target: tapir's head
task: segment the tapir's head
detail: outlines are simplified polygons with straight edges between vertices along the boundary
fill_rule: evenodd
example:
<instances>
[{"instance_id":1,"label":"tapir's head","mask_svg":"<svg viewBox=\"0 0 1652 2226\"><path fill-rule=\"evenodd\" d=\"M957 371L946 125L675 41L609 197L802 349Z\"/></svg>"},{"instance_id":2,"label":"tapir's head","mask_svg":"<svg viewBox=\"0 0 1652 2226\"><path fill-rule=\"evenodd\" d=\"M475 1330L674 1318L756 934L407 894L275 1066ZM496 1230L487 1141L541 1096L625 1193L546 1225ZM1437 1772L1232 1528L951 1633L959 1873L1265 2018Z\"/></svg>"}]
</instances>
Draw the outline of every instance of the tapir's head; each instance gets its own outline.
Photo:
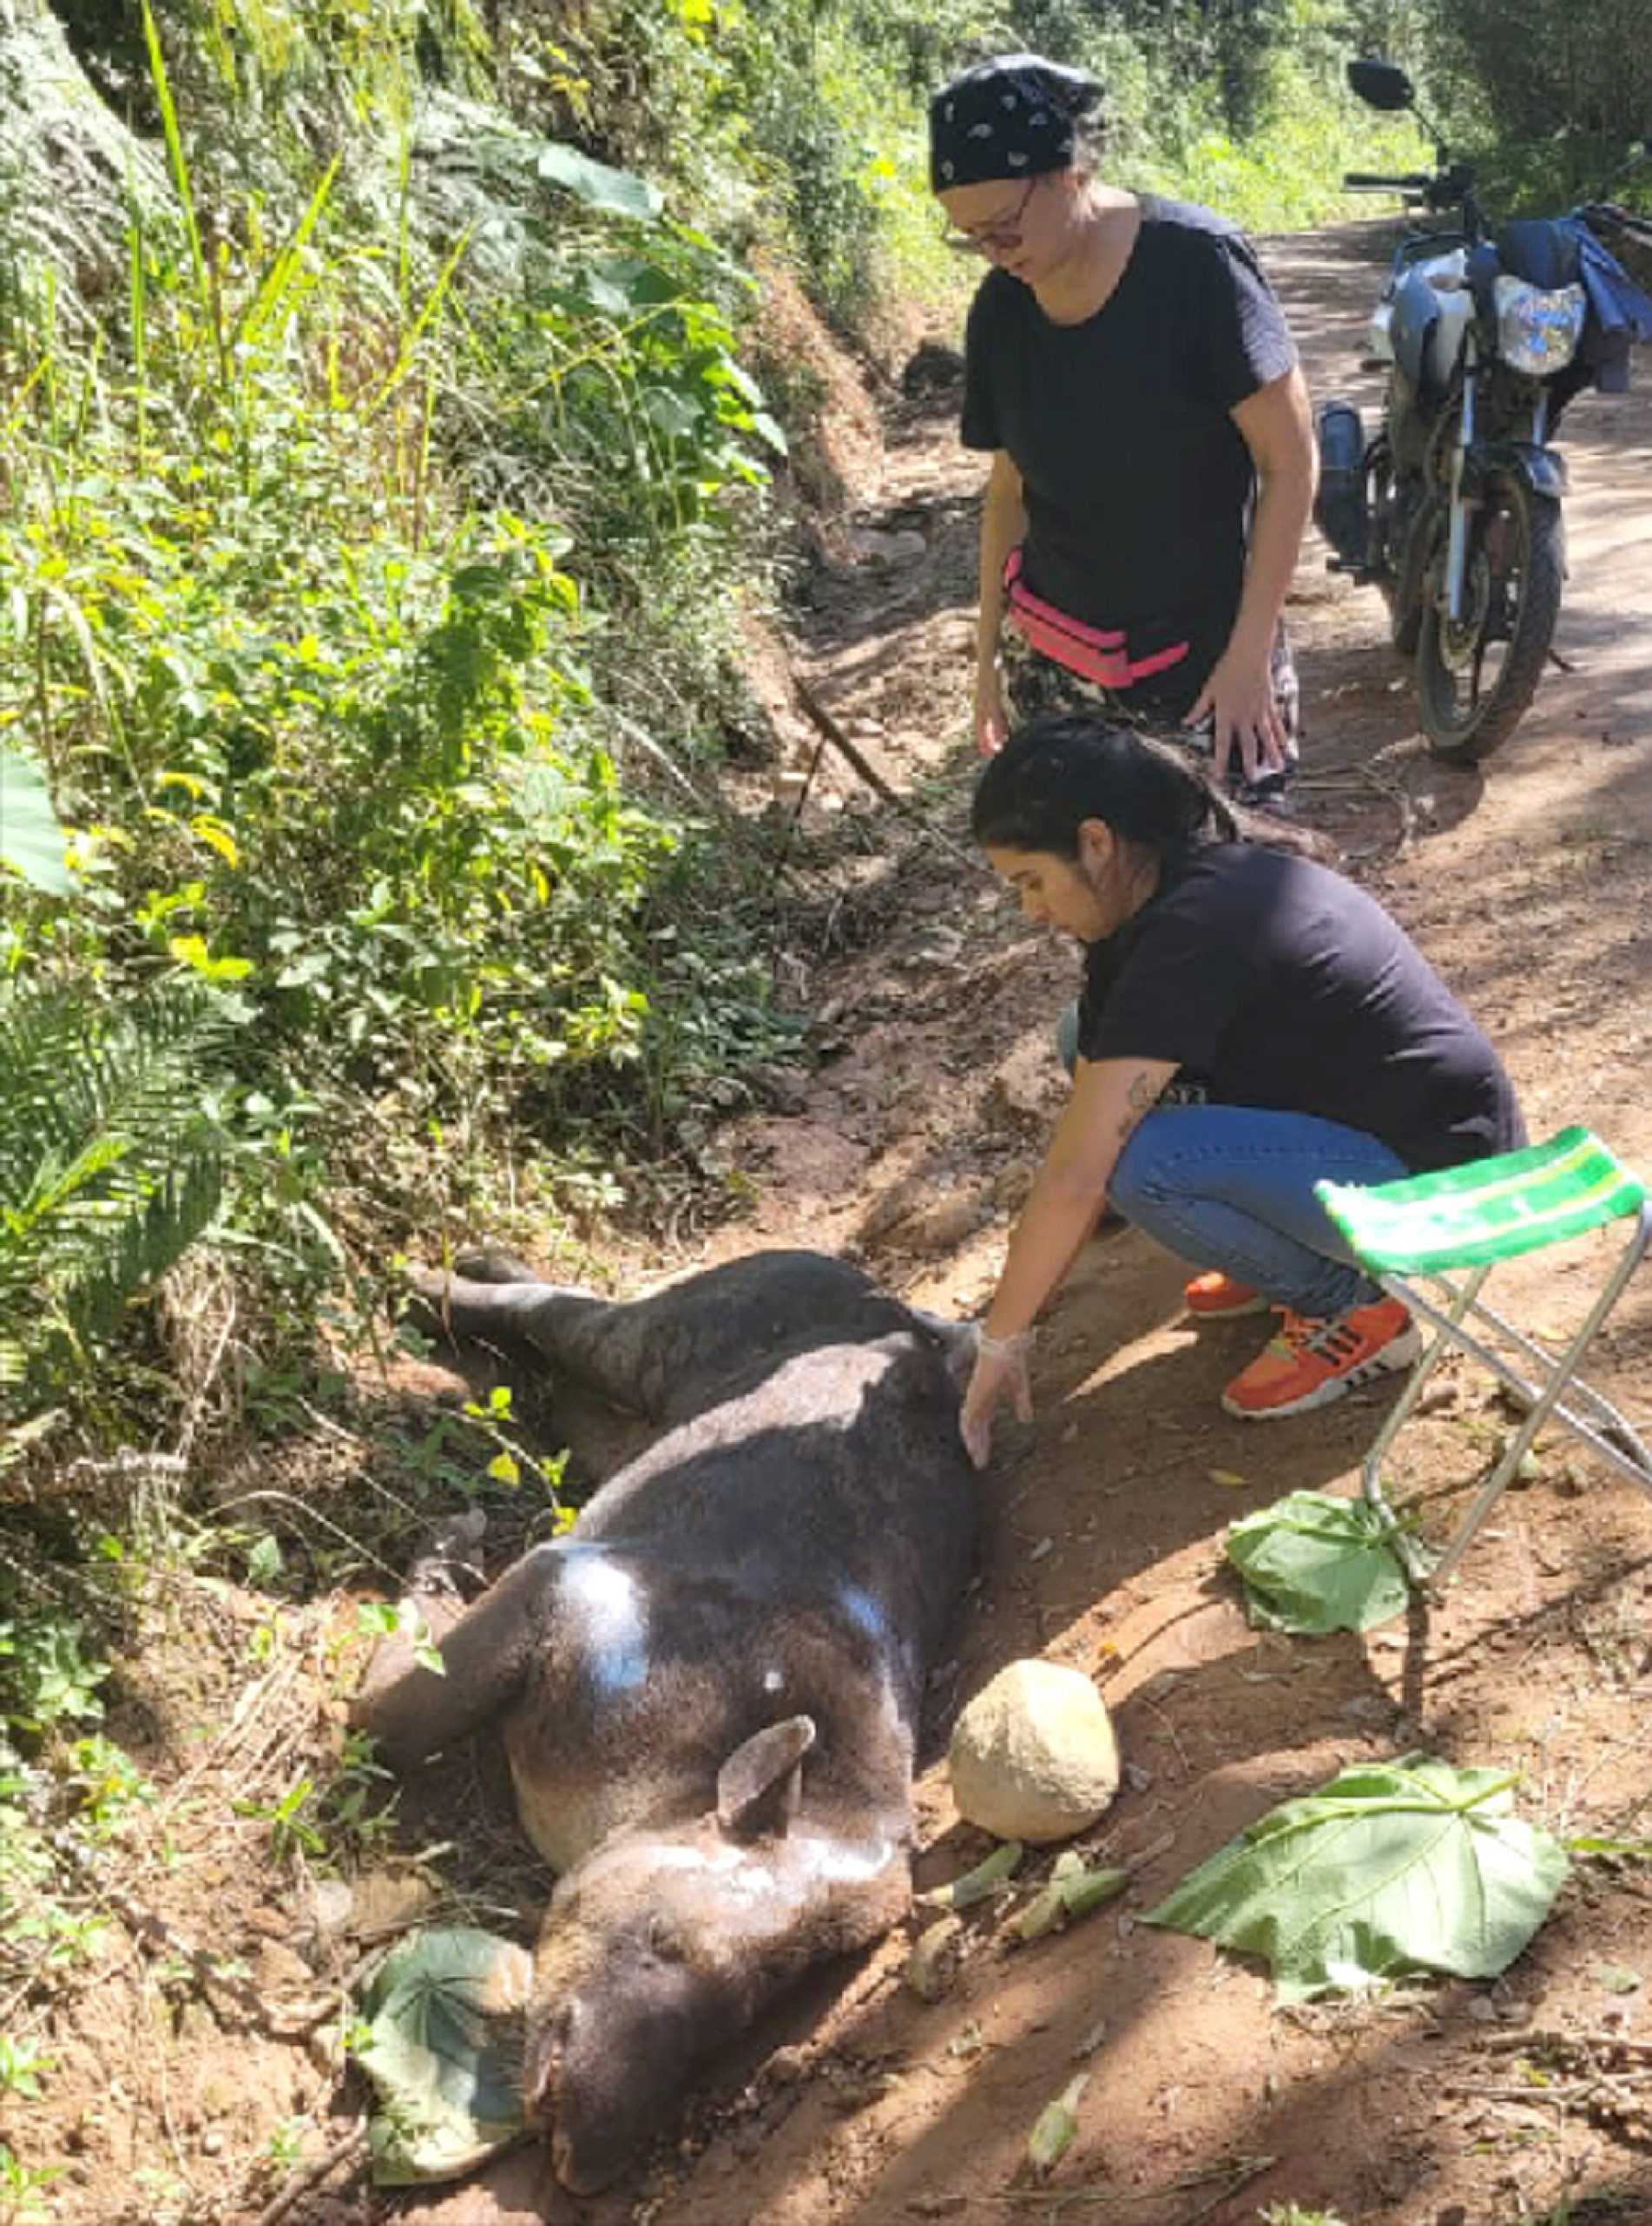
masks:
<instances>
[{"instance_id":1,"label":"tapir's head","mask_svg":"<svg viewBox=\"0 0 1652 2226\"><path fill-rule=\"evenodd\" d=\"M523 2072L527 2108L550 2140L556 2176L576 2195L595 2192L641 2163L694 2070L748 2024L767 1999L813 1958L844 1946L838 1904L857 1887L847 1853L817 1835L787 1834L801 1756L815 1735L810 1719L799 1717L760 1734L732 1755L719 1775L717 1810L675 1830L616 1835L560 1880L537 1945ZM892 1845L880 1862L863 1858L866 1888L887 1899Z\"/></svg>"}]
</instances>

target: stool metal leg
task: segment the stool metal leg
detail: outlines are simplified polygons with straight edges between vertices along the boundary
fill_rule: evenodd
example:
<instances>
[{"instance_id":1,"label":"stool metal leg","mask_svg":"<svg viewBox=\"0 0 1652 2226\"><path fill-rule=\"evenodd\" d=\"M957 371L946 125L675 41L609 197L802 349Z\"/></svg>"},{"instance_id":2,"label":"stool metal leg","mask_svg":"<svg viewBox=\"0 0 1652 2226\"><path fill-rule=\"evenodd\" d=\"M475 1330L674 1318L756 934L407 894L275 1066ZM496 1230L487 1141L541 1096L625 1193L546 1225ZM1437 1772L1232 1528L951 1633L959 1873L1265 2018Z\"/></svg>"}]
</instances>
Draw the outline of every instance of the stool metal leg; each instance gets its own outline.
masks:
<instances>
[{"instance_id":1,"label":"stool metal leg","mask_svg":"<svg viewBox=\"0 0 1652 2226\"><path fill-rule=\"evenodd\" d=\"M1652 1240L1652 1215L1642 1206L1633 1235L1585 1320L1563 1352L1551 1355L1515 1332L1518 1345L1549 1367L1548 1380L1540 1387L1527 1385L1500 1356L1489 1355L1471 1340L1464 1340L1504 1380L1527 1397L1536 1393L1525 1417L1491 1475L1486 1479L1433 1570L1431 1582L1439 1585L1449 1577L1517 1470L1540 1430L1553 1413L1643 1489L1652 1492L1652 1467L1641 1440L1615 1409L1586 1386L1573 1380L1587 1352ZM1604 1413L1627 1440L1627 1450L1607 1446L1590 1427L1559 1404L1568 1386ZM1453 1330L1459 1330L1465 1306L1453 1309ZM1500 1328L1504 1327L1488 1309L1481 1308Z\"/></svg>"},{"instance_id":2,"label":"stool metal leg","mask_svg":"<svg viewBox=\"0 0 1652 2226\"><path fill-rule=\"evenodd\" d=\"M1430 1559L1416 1542L1397 1528L1397 1519L1382 1491L1382 1466L1387 1453L1440 1361L1453 1347L1464 1316L1472 1307L1490 1270L1483 1265L1468 1274L1461 1286L1452 1286L1447 1278L1440 1278L1451 1294L1451 1304L1443 1314L1418 1307L1417 1293L1398 1278L1381 1278L1387 1294L1439 1325L1432 1341L1418 1356L1400 1396L1393 1405L1365 1460L1361 1487L1366 1501L1395 1528L1394 1545L1412 1582L1420 1583L1429 1575Z\"/></svg>"}]
</instances>

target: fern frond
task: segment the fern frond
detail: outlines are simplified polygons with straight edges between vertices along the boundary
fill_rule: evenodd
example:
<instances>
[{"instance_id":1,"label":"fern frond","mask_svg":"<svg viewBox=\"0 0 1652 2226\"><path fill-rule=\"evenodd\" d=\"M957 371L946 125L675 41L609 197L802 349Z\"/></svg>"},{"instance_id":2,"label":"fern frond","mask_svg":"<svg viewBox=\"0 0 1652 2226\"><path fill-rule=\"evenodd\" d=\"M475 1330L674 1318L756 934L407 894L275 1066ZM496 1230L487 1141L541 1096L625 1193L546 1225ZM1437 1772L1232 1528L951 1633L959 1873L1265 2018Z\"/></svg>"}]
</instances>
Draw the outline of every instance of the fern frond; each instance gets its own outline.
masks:
<instances>
[{"instance_id":1,"label":"fern frond","mask_svg":"<svg viewBox=\"0 0 1652 2226\"><path fill-rule=\"evenodd\" d=\"M104 1341L115 1332L132 1297L156 1283L212 1221L221 1194L221 1166L214 1149L169 1171L150 1193L141 1212L127 1216L120 1228L115 1249L95 1261L64 1303L66 1314L82 1347Z\"/></svg>"},{"instance_id":2,"label":"fern frond","mask_svg":"<svg viewBox=\"0 0 1652 2226\"><path fill-rule=\"evenodd\" d=\"M74 1367L116 1330L128 1306L170 1268L211 1221L220 1191L219 1136L203 1105L203 1076L221 1050L222 1022L200 996L172 986L113 1010L88 989L24 987L0 993L0 1318L7 1325L0 1355L0 1390L35 1389L44 1377Z\"/></svg>"}]
</instances>

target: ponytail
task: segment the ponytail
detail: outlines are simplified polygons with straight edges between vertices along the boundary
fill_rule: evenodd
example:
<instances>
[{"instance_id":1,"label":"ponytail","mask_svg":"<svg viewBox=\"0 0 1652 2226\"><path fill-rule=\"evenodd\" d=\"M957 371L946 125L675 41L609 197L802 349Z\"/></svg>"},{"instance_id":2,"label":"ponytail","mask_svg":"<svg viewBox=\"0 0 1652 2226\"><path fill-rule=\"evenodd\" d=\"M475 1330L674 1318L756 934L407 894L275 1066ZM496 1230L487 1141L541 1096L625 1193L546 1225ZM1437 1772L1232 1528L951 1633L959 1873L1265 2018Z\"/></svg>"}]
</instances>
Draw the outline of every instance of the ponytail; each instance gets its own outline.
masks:
<instances>
[{"instance_id":1,"label":"ponytail","mask_svg":"<svg viewBox=\"0 0 1652 2226\"><path fill-rule=\"evenodd\" d=\"M1206 844L1244 841L1309 853L1324 849L1315 839L1233 803L1184 751L1135 730L1115 727L1089 713L1058 713L1042 715L1017 728L981 773L971 805L971 832L982 846L1050 853L1070 860L1079 856L1081 827L1086 820L1102 820L1121 838L1149 851L1171 872Z\"/></svg>"}]
</instances>

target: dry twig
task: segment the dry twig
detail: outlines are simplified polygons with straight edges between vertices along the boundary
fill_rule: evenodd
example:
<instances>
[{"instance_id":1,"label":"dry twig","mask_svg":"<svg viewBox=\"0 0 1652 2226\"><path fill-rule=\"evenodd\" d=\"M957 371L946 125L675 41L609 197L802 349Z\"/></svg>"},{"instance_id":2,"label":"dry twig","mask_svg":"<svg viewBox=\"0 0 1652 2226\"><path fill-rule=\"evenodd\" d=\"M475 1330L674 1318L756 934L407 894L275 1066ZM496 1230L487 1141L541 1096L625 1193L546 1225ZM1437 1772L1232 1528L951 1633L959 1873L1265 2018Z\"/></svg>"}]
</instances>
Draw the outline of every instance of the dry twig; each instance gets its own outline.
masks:
<instances>
[{"instance_id":1,"label":"dry twig","mask_svg":"<svg viewBox=\"0 0 1652 2226\"><path fill-rule=\"evenodd\" d=\"M367 2147L368 2122L365 2116L357 2120L347 2133L318 2160L293 2173L275 2196L257 2216L253 2226L278 2226L301 2198L346 2163L353 2162Z\"/></svg>"}]
</instances>

